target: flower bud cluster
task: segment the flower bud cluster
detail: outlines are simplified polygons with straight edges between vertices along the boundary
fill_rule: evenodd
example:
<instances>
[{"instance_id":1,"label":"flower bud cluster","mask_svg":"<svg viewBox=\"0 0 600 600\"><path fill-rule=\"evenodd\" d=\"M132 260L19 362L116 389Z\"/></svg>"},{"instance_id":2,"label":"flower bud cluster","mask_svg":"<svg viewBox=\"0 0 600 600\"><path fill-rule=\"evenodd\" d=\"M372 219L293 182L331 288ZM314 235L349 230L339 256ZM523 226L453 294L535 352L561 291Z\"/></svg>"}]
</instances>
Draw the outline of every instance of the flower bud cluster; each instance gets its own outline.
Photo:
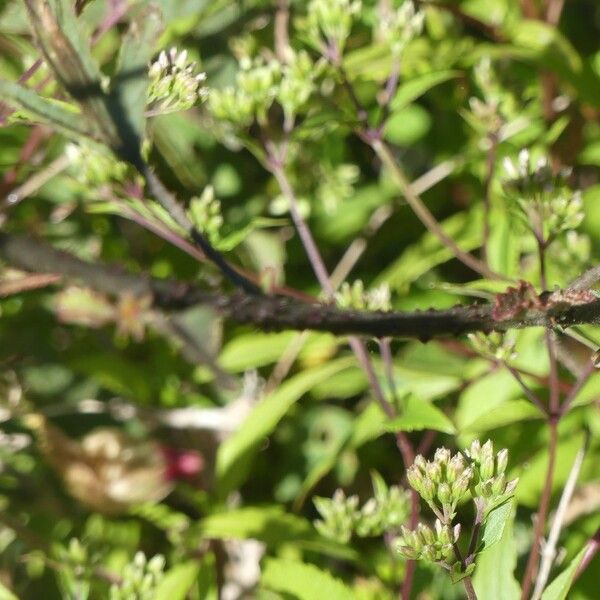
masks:
<instances>
[{"instance_id":1,"label":"flower bud cluster","mask_svg":"<svg viewBox=\"0 0 600 600\"><path fill-rule=\"evenodd\" d=\"M190 202L188 213L191 220L195 227L207 236L210 242L214 245L219 242L221 228L224 221L222 215L220 201L215 198L213 187L209 185L205 187L201 196L192 198Z\"/></svg>"},{"instance_id":2,"label":"flower bud cluster","mask_svg":"<svg viewBox=\"0 0 600 600\"><path fill-rule=\"evenodd\" d=\"M390 290L388 284L383 284L366 292L362 280L356 280L351 285L346 282L344 282L335 296L336 303L341 308L349 308L358 310L387 311L391 310Z\"/></svg>"},{"instance_id":3,"label":"flower bud cluster","mask_svg":"<svg viewBox=\"0 0 600 600\"><path fill-rule=\"evenodd\" d=\"M155 556L148 560L143 552L137 552L134 557L133 561L124 568L122 574L122 581L118 584L111 585L109 596L110 600L127 600L134 598L141 600L152 600L155 596L156 587L160 583L164 576L165 558L160 554Z\"/></svg>"},{"instance_id":4,"label":"flower bud cluster","mask_svg":"<svg viewBox=\"0 0 600 600\"><path fill-rule=\"evenodd\" d=\"M388 487L382 477L376 473L372 473L374 496L365 503L361 509L359 518L355 528L357 535L361 537L379 536L385 532L398 530L408 517L409 511L408 493L396 485Z\"/></svg>"},{"instance_id":5,"label":"flower bud cluster","mask_svg":"<svg viewBox=\"0 0 600 600\"><path fill-rule=\"evenodd\" d=\"M320 166L319 170L318 179L319 183L315 193L317 199L324 208L326 213L333 214L341 205L346 200L351 198L354 194L354 187L360 176L360 170L356 165L348 163L344 163L336 165L329 163Z\"/></svg>"},{"instance_id":6,"label":"flower bud cluster","mask_svg":"<svg viewBox=\"0 0 600 600\"><path fill-rule=\"evenodd\" d=\"M120 182L124 180L129 168L127 164L118 160L117 158L106 150L94 147L84 143L80 144L70 143L65 146L65 153L70 163L70 172L75 178L78 181L86 186L94 189L101 185L113 182Z\"/></svg>"},{"instance_id":7,"label":"flower bud cluster","mask_svg":"<svg viewBox=\"0 0 600 600\"><path fill-rule=\"evenodd\" d=\"M409 512L409 503L408 494L398 486L392 486L388 487L379 475L374 473L372 477L374 490L374 495L360 509L358 496L354 495L347 497L341 489L336 490L332 499L319 497L314 498L315 506L322 519L315 522L315 527L322 535L342 543L348 542L354 533L360 537L369 537L378 536L389 531L398 531L400 527L407 519Z\"/></svg>"},{"instance_id":8,"label":"flower bud cluster","mask_svg":"<svg viewBox=\"0 0 600 600\"><path fill-rule=\"evenodd\" d=\"M540 223L542 228L541 233L546 240L562 232L577 228L581 223L584 217L581 193L570 189L567 182L571 173L570 169L563 168L555 174L545 157L541 158L533 165L528 149L522 149L515 162L505 157L504 168L508 177L503 183L505 192L509 198L514 198L530 223Z\"/></svg>"},{"instance_id":9,"label":"flower bud cluster","mask_svg":"<svg viewBox=\"0 0 600 600\"><path fill-rule=\"evenodd\" d=\"M476 439L465 453L472 463L474 475L471 481L471 491L474 498L481 498L487 500L497 500L503 497L511 495L514 491L519 479L506 480L506 469L508 461L508 450L502 449L495 456L492 442L488 440L483 445Z\"/></svg>"},{"instance_id":10,"label":"flower bud cluster","mask_svg":"<svg viewBox=\"0 0 600 600\"><path fill-rule=\"evenodd\" d=\"M474 473L472 467L467 464L462 454L451 455L451 451L443 447L437 449L433 461L427 461L423 456L418 455L413 464L407 471L407 476L409 483L430 506L439 518L443 514L445 523L453 518L457 504L469 489Z\"/></svg>"},{"instance_id":11,"label":"flower bud cluster","mask_svg":"<svg viewBox=\"0 0 600 600\"><path fill-rule=\"evenodd\" d=\"M359 502L358 496L354 495L347 497L342 489L337 489L332 498L316 497L314 499L315 506L321 517L320 520L315 521L314 525L318 532L325 537L335 540L341 543L347 543L350 539L360 516L360 512L358 508Z\"/></svg>"},{"instance_id":12,"label":"flower bud cluster","mask_svg":"<svg viewBox=\"0 0 600 600\"><path fill-rule=\"evenodd\" d=\"M418 523L416 530L410 530L403 526L401 530L401 534L396 541L396 548L402 555L408 559L416 560L421 559L430 562L443 562L447 564L453 564L457 559L454 549L454 545L459 539L461 527L459 523L453 527L442 524L440 520L436 519L433 529L423 523Z\"/></svg>"},{"instance_id":13,"label":"flower bud cluster","mask_svg":"<svg viewBox=\"0 0 600 600\"><path fill-rule=\"evenodd\" d=\"M206 78L205 72L197 72L197 66L195 62L188 62L187 50L179 51L174 47L167 52L163 50L159 55L157 60L150 65L149 72L150 79L147 97L147 112L152 115L186 110L205 99L208 94L207 88L203 85Z\"/></svg>"},{"instance_id":14,"label":"flower bud cluster","mask_svg":"<svg viewBox=\"0 0 600 600\"><path fill-rule=\"evenodd\" d=\"M296 53L290 51L287 62L283 64L274 59L267 62L260 57L253 60L245 59L240 62L240 69L238 73L235 86L211 90L208 105L213 117L240 128L247 127L255 120L260 124L266 124L268 112L274 101L278 102L283 109L286 122L291 123L294 117L309 98L314 89L315 68L308 54L303 51Z\"/></svg>"},{"instance_id":15,"label":"flower bud cluster","mask_svg":"<svg viewBox=\"0 0 600 600\"><path fill-rule=\"evenodd\" d=\"M411 40L417 37L422 33L423 29L425 13L423 11L415 9L415 4L411 1L406 1L397 9L392 9L386 12L378 22L378 33L381 40L389 45L393 55L397 57Z\"/></svg>"},{"instance_id":16,"label":"flower bud cluster","mask_svg":"<svg viewBox=\"0 0 600 600\"><path fill-rule=\"evenodd\" d=\"M360 0L311 0L308 6L308 11L306 21L306 31L310 41L325 54L333 51L337 54L342 52L352 27L354 19L360 14L362 4Z\"/></svg>"},{"instance_id":17,"label":"flower bud cluster","mask_svg":"<svg viewBox=\"0 0 600 600\"><path fill-rule=\"evenodd\" d=\"M516 358L515 347L515 339L507 334L498 332L491 332L490 334L478 333L468 334L469 340L474 350L483 357L491 358L498 361L508 361Z\"/></svg>"}]
</instances>

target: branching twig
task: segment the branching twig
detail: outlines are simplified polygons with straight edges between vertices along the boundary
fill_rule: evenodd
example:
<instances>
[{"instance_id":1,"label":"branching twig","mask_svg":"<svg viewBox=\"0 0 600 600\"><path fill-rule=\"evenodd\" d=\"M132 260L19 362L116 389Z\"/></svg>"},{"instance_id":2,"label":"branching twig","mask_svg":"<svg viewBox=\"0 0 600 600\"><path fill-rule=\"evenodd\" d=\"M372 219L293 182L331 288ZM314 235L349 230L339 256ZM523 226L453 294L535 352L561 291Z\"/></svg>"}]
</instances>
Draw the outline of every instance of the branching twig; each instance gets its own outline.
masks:
<instances>
[{"instance_id":1,"label":"branching twig","mask_svg":"<svg viewBox=\"0 0 600 600\"><path fill-rule=\"evenodd\" d=\"M240 291L230 294L207 291L193 284L178 281L153 279L147 276L131 274L113 266L85 262L69 253L58 251L45 243L31 238L0 232L0 257L14 267L27 271L62 275L68 280L78 281L98 291L117 296L125 291L135 295L152 295L155 306L166 310L178 310L201 304L212 307L224 316L241 323L251 324L264 331L299 330L307 329L341 335L362 335L372 337L401 337L425 340L446 336L456 337L474 331L505 331L519 328L551 326L555 322L564 327L580 324L600 324L600 300L581 305L565 305L551 311L543 308L529 308L516 316L494 321L492 314L493 305L477 304L446 309L409 312L374 312L347 310L316 302L305 302L291 297L250 295Z\"/></svg>"},{"instance_id":2,"label":"branching twig","mask_svg":"<svg viewBox=\"0 0 600 600\"><path fill-rule=\"evenodd\" d=\"M406 177L392 155L388 146L380 139L375 138L369 143L382 162L390 171L408 203L416 215L430 232L445 246L450 249L457 259L476 272L485 277L496 280L505 278L492 270L479 260L467 252L463 251L450 236L446 233L422 200L411 188Z\"/></svg>"}]
</instances>

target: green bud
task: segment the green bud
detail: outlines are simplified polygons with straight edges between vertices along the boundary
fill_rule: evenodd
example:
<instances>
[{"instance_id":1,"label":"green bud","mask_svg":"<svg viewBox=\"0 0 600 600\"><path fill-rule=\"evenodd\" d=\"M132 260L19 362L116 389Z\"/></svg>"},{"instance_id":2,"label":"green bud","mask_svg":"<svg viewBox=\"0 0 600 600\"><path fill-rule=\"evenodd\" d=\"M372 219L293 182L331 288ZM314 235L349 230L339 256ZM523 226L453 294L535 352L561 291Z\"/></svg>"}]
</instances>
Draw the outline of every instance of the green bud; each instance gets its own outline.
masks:
<instances>
[{"instance_id":1,"label":"green bud","mask_svg":"<svg viewBox=\"0 0 600 600\"><path fill-rule=\"evenodd\" d=\"M423 558L431 562L436 562L438 559L438 553L434 547L432 546L425 546L422 551L421 553Z\"/></svg>"},{"instance_id":2,"label":"green bud","mask_svg":"<svg viewBox=\"0 0 600 600\"><path fill-rule=\"evenodd\" d=\"M448 463L451 458L451 454L450 450L444 447L436 449L434 457L434 462L440 463L440 465L444 465Z\"/></svg>"},{"instance_id":3,"label":"green bud","mask_svg":"<svg viewBox=\"0 0 600 600\"><path fill-rule=\"evenodd\" d=\"M496 462L496 474L502 474L505 472L508 462L508 449L502 449L497 453Z\"/></svg>"},{"instance_id":4,"label":"green bud","mask_svg":"<svg viewBox=\"0 0 600 600\"><path fill-rule=\"evenodd\" d=\"M442 469L441 465L437 462L429 462L426 467L425 472L427 478L434 483L440 483L442 480Z\"/></svg>"},{"instance_id":5,"label":"green bud","mask_svg":"<svg viewBox=\"0 0 600 600\"><path fill-rule=\"evenodd\" d=\"M492 496L499 496L503 495L505 490L506 484L506 478L504 474L501 474L494 478L492 485Z\"/></svg>"},{"instance_id":6,"label":"green bud","mask_svg":"<svg viewBox=\"0 0 600 600\"><path fill-rule=\"evenodd\" d=\"M409 483L416 491L420 493L424 482L424 478L421 469L417 465L415 460L415 464L409 467L406 473L407 479Z\"/></svg>"},{"instance_id":7,"label":"green bud","mask_svg":"<svg viewBox=\"0 0 600 600\"><path fill-rule=\"evenodd\" d=\"M464 472L465 468L465 462L463 456L460 454L455 454L448 463L446 470L446 478L447 482L451 484L455 482L458 477Z\"/></svg>"},{"instance_id":8,"label":"green bud","mask_svg":"<svg viewBox=\"0 0 600 600\"><path fill-rule=\"evenodd\" d=\"M444 482L444 483L439 484L438 489L437 496L439 500L443 505L452 504L454 499L450 485Z\"/></svg>"},{"instance_id":9,"label":"green bud","mask_svg":"<svg viewBox=\"0 0 600 600\"><path fill-rule=\"evenodd\" d=\"M433 500L436 495L436 487L434 483L429 479L425 479L420 490L417 490L418 492L424 500L429 501Z\"/></svg>"},{"instance_id":10,"label":"green bud","mask_svg":"<svg viewBox=\"0 0 600 600\"><path fill-rule=\"evenodd\" d=\"M429 527L422 523L418 523L417 528L417 533L420 539L423 544L434 544L436 540L436 537L433 531Z\"/></svg>"},{"instance_id":11,"label":"green bud","mask_svg":"<svg viewBox=\"0 0 600 600\"><path fill-rule=\"evenodd\" d=\"M440 552L444 560L449 561L454 560L455 558L454 548L452 544L445 544L441 547Z\"/></svg>"},{"instance_id":12,"label":"green bud","mask_svg":"<svg viewBox=\"0 0 600 600\"><path fill-rule=\"evenodd\" d=\"M452 494L456 500L460 499L467 491L473 477L473 469L469 467L462 471L462 472L458 477L452 484Z\"/></svg>"},{"instance_id":13,"label":"green bud","mask_svg":"<svg viewBox=\"0 0 600 600\"><path fill-rule=\"evenodd\" d=\"M507 483L504 490L504 494L509 495L513 493L517 486L519 480L520 479L516 478Z\"/></svg>"}]
</instances>

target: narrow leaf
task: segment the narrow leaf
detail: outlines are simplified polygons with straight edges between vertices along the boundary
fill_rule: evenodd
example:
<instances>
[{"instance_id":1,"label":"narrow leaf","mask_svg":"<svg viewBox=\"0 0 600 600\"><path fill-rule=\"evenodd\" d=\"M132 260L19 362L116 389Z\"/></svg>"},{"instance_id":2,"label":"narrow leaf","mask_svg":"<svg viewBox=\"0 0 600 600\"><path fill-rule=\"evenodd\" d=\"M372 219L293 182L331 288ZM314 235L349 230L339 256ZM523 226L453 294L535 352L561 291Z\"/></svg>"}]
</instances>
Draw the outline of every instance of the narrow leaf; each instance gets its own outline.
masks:
<instances>
[{"instance_id":1,"label":"narrow leaf","mask_svg":"<svg viewBox=\"0 0 600 600\"><path fill-rule=\"evenodd\" d=\"M455 70L444 70L446 71L433 72L408 80L399 87L391 103L391 107L392 111L396 111L406 106L424 94L432 88L442 83L460 75L460 72Z\"/></svg>"},{"instance_id":2,"label":"narrow leaf","mask_svg":"<svg viewBox=\"0 0 600 600\"><path fill-rule=\"evenodd\" d=\"M565 600L570 590L574 580L576 572L584 557L586 552L585 546L575 557L564 571L554 579L552 583L548 586L542 595L542 600Z\"/></svg>"},{"instance_id":3,"label":"narrow leaf","mask_svg":"<svg viewBox=\"0 0 600 600\"><path fill-rule=\"evenodd\" d=\"M3 101L14 109L24 111L35 120L51 125L68 137L87 137L91 134L86 128L80 114L75 110L69 110L64 103L59 104L58 102L42 97L35 92L16 83L0 79L0 95Z\"/></svg>"},{"instance_id":4,"label":"narrow leaf","mask_svg":"<svg viewBox=\"0 0 600 600\"><path fill-rule=\"evenodd\" d=\"M132 134L140 141L144 138L145 126L145 113L147 97L148 79L148 64L153 53L156 42L162 28L162 22L160 12L155 6L150 5L137 12L131 22L128 30L122 40L118 62L117 70L113 78L109 103L115 104L119 112L125 115Z\"/></svg>"},{"instance_id":5,"label":"narrow leaf","mask_svg":"<svg viewBox=\"0 0 600 600\"><path fill-rule=\"evenodd\" d=\"M260 401L238 431L220 446L217 457L217 465L216 470L222 493L231 489L239 482L241 471L238 466L242 459L247 460L252 456L263 439L271 433L293 404L314 386L355 363L352 358L344 358L330 362L326 365L305 371L287 381L271 394Z\"/></svg>"}]
</instances>

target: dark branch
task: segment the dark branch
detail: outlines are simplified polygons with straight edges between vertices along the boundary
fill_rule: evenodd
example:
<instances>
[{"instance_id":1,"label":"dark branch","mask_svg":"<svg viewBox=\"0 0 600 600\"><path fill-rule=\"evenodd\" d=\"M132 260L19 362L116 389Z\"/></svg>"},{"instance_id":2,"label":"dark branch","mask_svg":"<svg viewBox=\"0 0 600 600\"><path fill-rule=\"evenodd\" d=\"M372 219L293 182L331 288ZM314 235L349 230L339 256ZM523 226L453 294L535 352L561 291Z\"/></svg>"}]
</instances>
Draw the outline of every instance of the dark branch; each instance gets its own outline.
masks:
<instances>
[{"instance_id":1,"label":"dark branch","mask_svg":"<svg viewBox=\"0 0 600 600\"><path fill-rule=\"evenodd\" d=\"M541 298L539 306L525 309L516 316L495 320L492 315L493 304L458 306L445 310L430 310L410 312L372 312L343 310L327 304L303 302L293 298L277 296L257 296L239 291L232 294L208 291L186 282L154 279L147 276L128 273L117 267L86 262L68 253L54 249L46 243L26 237L0 232L0 257L14 267L27 271L57 274L105 293L116 295L126 292L138 295L152 294L156 307L166 310L177 310L200 304L210 306L226 317L241 323L253 325L264 331L293 330L315 330L341 335L361 335L373 337L398 337L415 338L425 341L435 337L457 336L470 332L559 325L565 327L581 324L600 324L600 300L584 304L569 305L565 302L545 307Z\"/></svg>"}]
</instances>

